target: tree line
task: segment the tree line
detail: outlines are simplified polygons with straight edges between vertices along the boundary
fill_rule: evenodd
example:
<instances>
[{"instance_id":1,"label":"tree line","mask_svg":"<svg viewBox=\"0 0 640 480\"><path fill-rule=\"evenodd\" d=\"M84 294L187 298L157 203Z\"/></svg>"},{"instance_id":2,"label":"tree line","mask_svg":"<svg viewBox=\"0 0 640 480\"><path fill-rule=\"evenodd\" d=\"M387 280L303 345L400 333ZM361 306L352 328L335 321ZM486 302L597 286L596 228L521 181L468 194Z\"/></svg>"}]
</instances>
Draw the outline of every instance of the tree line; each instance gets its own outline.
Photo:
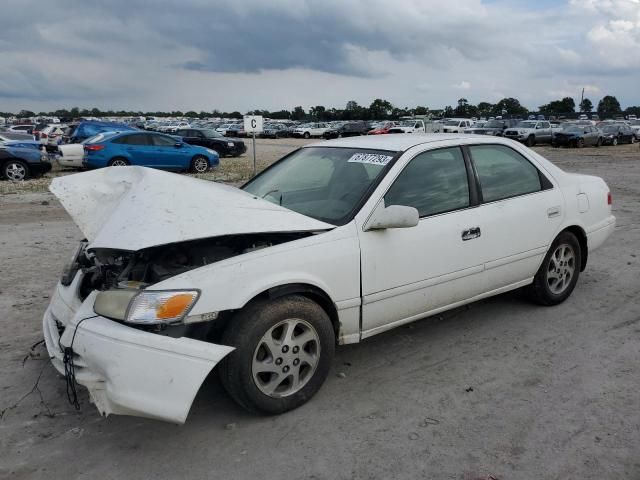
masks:
<instances>
[{"instance_id":1,"label":"tree line","mask_svg":"<svg viewBox=\"0 0 640 480\"><path fill-rule=\"evenodd\" d=\"M277 111L253 110L245 113L252 115L261 115L272 119L329 121L338 120L372 120L397 119L401 117L419 115L430 115L434 117L482 117L499 116L524 117L530 114L542 114L546 116L574 116L578 113L594 114L594 105L590 99L584 98L578 106L570 96L540 106L537 112L530 111L515 98L503 98L498 103L484 102L473 105L465 98L460 98L455 106L448 105L443 109L431 109L425 106L407 107L401 108L384 99L377 98L368 106L363 106L352 100L347 102L344 109L330 108L321 105L313 106L307 111L301 106L297 106L291 110L282 109ZM198 119L214 117L241 119L243 115L240 111L226 112L215 109L211 111L157 111L153 112L114 110L103 111L97 108L85 109L75 107L70 109L59 109L54 111L37 113L27 110L22 110L16 114L8 112L0 112L0 116L7 117L15 115L19 118L44 117L56 117L67 120L86 117L184 117ZM615 96L607 95L598 101L596 111L601 119L633 114L640 117L640 106L631 106L623 110Z\"/></svg>"}]
</instances>

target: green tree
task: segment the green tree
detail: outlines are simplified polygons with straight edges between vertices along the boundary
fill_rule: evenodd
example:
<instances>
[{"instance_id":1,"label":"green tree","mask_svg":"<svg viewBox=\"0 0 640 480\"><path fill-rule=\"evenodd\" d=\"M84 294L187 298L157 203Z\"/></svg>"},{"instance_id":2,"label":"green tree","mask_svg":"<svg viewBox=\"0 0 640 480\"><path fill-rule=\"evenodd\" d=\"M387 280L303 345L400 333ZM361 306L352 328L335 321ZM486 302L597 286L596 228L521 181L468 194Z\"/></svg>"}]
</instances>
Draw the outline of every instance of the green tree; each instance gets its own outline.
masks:
<instances>
[{"instance_id":1,"label":"green tree","mask_svg":"<svg viewBox=\"0 0 640 480\"><path fill-rule=\"evenodd\" d=\"M319 121L326 120L325 115L326 109L324 106L318 105L319 106L311 107L310 110L310 114L314 119Z\"/></svg>"},{"instance_id":2,"label":"green tree","mask_svg":"<svg viewBox=\"0 0 640 480\"><path fill-rule=\"evenodd\" d=\"M624 110L624 114L625 116L632 115L636 115L636 117L640 117L640 106L630 106Z\"/></svg>"},{"instance_id":3,"label":"green tree","mask_svg":"<svg viewBox=\"0 0 640 480\"><path fill-rule=\"evenodd\" d=\"M394 107L389 101L378 98L374 100L371 104L369 108L370 115L372 119L377 120L385 119L389 117L392 113Z\"/></svg>"},{"instance_id":4,"label":"green tree","mask_svg":"<svg viewBox=\"0 0 640 480\"><path fill-rule=\"evenodd\" d=\"M566 97L561 100L552 101L545 105L540 106L539 110L546 115L559 115L571 113L575 112L575 103L573 99L569 97Z\"/></svg>"},{"instance_id":5,"label":"green tree","mask_svg":"<svg viewBox=\"0 0 640 480\"><path fill-rule=\"evenodd\" d=\"M292 120L298 120L296 121L304 120L306 117L306 113L302 106L296 106L293 111L291 116Z\"/></svg>"},{"instance_id":6,"label":"green tree","mask_svg":"<svg viewBox=\"0 0 640 480\"><path fill-rule=\"evenodd\" d=\"M590 99L586 98L584 98L581 102L580 106L580 111L584 113L591 113L593 110L593 105Z\"/></svg>"},{"instance_id":7,"label":"green tree","mask_svg":"<svg viewBox=\"0 0 640 480\"><path fill-rule=\"evenodd\" d=\"M480 102L477 106L477 110L479 115L484 116L488 116L492 113L494 109L494 105L488 102Z\"/></svg>"},{"instance_id":8,"label":"green tree","mask_svg":"<svg viewBox=\"0 0 640 480\"><path fill-rule=\"evenodd\" d=\"M34 115L36 114L32 111L26 110L20 110L20 111L17 115L18 118L28 118L36 116Z\"/></svg>"},{"instance_id":9,"label":"green tree","mask_svg":"<svg viewBox=\"0 0 640 480\"><path fill-rule=\"evenodd\" d=\"M494 105L493 112L491 112L495 115L503 115L503 111L506 111L506 115L514 116L523 116L528 114L528 109L521 105L519 101L515 98L510 97L508 98L504 98Z\"/></svg>"},{"instance_id":10,"label":"green tree","mask_svg":"<svg viewBox=\"0 0 640 480\"><path fill-rule=\"evenodd\" d=\"M598 104L597 110L598 114L601 119L610 118L621 114L621 108L619 103L615 96L607 95L600 100Z\"/></svg>"}]
</instances>

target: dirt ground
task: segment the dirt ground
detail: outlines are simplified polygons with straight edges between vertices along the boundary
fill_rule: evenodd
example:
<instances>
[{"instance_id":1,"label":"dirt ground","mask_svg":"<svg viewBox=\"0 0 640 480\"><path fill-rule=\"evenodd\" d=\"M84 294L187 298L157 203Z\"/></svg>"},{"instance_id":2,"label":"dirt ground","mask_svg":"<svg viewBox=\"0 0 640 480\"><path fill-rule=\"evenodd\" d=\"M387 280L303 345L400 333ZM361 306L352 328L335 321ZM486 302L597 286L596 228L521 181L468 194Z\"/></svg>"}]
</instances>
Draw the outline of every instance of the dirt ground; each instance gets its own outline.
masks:
<instances>
[{"instance_id":1,"label":"dirt ground","mask_svg":"<svg viewBox=\"0 0 640 480\"><path fill-rule=\"evenodd\" d=\"M571 298L560 306L548 308L531 305L517 293L507 294L376 336L362 343L338 348L332 373L314 400L294 411L277 417L259 417L244 412L224 393L214 374L207 380L198 395L185 426L131 417L101 418L82 387L79 412L67 403L64 380L51 366L42 347L29 348L41 339L41 318L62 267L81 235L51 194L17 190L15 194L0 196L0 244L3 255L0 271L0 375L0 478L15 479L207 479L211 478L310 479L475 479L490 476L500 479L640 479L640 149L637 145L595 149L574 150L535 148L565 170L602 176L612 189L617 225L614 235L591 258ZM304 142L290 139L258 142L261 166ZM250 163L250 155L237 160L241 173Z\"/></svg>"}]
</instances>

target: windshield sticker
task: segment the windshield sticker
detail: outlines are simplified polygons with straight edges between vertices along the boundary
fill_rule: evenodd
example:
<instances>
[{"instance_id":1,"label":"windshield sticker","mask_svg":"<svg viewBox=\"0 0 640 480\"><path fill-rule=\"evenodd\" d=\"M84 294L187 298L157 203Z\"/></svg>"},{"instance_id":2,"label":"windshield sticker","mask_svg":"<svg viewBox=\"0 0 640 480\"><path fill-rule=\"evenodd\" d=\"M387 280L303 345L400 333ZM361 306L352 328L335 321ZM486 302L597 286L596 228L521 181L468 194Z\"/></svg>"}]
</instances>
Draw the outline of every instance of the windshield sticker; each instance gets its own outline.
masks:
<instances>
[{"instance_id":1,"label":"windshield sticker","mask_svg":"<svg viewBox=\"0 0 640 480\"><path fill-rule=\"evenodd\" d=\"M383 166L388 164L392 159L394 157L380 154L375 154L357 153L352 156L348 161L350 163L362 163L379 165Z\"/></svg>"}]
</instances>

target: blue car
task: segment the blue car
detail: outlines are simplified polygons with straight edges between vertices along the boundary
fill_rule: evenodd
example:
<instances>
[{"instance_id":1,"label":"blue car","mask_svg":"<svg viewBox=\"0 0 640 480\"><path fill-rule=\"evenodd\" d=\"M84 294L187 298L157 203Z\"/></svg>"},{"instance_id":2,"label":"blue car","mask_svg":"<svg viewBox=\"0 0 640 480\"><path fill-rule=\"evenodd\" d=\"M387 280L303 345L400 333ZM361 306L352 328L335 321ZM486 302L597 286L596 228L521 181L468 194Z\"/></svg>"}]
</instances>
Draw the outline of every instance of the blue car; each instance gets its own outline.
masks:
<instances>
[{"instance_id":1,"label":"blue car","mask_svg":"<svg viewBox=\"0 0 640 480\"><path fill-rule=\"evenodd\" d=\"M0 142L0 178L5 178L12 181L22 181L34 176L39 176L51 170L52 166L43 156L40 143L32 140L5 141Z\"/></svg>"},{"instance_id":2,"label":"blue car","mask_svg":"<svg viewBox=\"0 0 640 480\"><path fill-rule=\"evenodd\" d=\"M175 137L158 133L137 131L133 132L126 132L98 134L84 143L84 154L83 165L88 168L99 168L109 166L117 166L136 165L176 171L190 171L196 173L204 173L210 168L219 165L219 156L214 150L188 144Z\"/></svg>"}]
</instances>

